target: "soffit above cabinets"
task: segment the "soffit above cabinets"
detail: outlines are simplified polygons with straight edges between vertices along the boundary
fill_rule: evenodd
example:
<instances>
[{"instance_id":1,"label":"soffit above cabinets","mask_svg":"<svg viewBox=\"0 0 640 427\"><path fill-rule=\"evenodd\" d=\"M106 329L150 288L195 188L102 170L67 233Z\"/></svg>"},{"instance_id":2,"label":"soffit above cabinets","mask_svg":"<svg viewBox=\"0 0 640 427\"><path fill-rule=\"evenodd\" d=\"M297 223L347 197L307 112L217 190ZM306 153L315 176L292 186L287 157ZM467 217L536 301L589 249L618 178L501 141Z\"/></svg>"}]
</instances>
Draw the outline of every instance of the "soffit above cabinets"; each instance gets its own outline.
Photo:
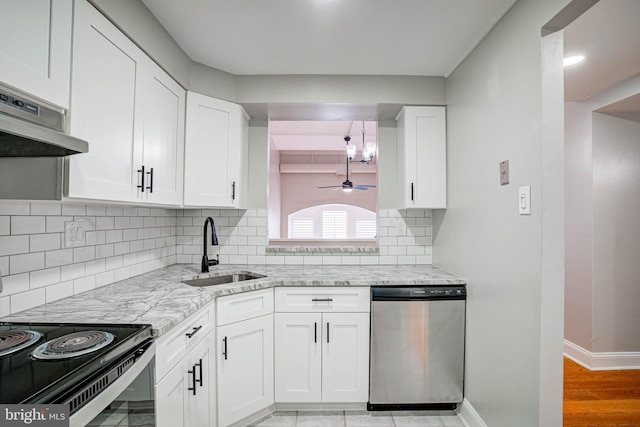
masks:
<instances>
[{"instance_id":1,"label":"soffit above cabinets","mask_svg":"<svg viewBox=\"0 0 640 427\"><path fill-rule=\"evenodd\" d=\"M516 0L412 0L400 2L376 0L311 0L307 1L285 0L255 1L251 0L141 0L193 61L236 75L254 75L277 74L448 76L513 4Z\"/></svg>"}]
</instances>

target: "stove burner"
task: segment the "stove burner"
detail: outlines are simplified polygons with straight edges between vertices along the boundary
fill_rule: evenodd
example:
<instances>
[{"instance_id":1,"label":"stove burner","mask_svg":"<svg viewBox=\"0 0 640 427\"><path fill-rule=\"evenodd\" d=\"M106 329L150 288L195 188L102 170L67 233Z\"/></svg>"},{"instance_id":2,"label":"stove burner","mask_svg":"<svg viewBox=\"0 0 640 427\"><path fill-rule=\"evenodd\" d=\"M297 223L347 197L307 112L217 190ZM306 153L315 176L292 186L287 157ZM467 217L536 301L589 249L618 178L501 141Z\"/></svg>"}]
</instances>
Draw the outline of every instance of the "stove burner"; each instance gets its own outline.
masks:
<instances>
[{"instance_id":1,"label":"stove burner","mask_svg":"<svg viewBox=\"0 0 640 427\"><path fill-rule=\"evenodd\" d=\"M0 357L14 353L32 345L40 339L42 335L38 332L28 330L26 331L19 331L11 330L9 331L0 331Z\"/></svg>"},{"instance_id":2,"label":"stove burner","mask_svg":"<svg viewBox=\"0 0 640 427\"><path fill-rule=\"evenodd\" d=\"M108 345L115 339L111 333L99 331L84 331L65 335L46 342L35 349L31 355L37 359L64 359L78 356L90 353L98 350Z\"/></svg>"}]
</instances>

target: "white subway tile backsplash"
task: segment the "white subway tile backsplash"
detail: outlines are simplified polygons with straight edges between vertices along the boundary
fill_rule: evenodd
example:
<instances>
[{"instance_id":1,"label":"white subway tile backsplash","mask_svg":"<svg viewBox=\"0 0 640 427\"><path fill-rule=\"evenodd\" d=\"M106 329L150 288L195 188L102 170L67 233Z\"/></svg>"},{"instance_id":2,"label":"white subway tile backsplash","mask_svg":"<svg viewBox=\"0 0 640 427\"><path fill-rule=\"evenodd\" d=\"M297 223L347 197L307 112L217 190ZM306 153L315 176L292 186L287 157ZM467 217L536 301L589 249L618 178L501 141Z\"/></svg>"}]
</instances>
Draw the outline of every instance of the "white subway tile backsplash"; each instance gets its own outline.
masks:
<instances>
[{"instance_id":1,"label":"white subway tile backsplash","mask_svg":"<svg viewBox=\"0 0 640 427\"><path fill-rule=\"evenodd\" d=\"M0 216L0 236L7 235L11 234L10 233L10 216Z\"/></svg>"},{"instance_id":2,"label":"white subway tile backsplash","mask_svg":"<svg viewBox=\"0 0 640 427\"><path fill-rule=\"evenodd\" d=\"M74 263L79 263L93 260L96 258L95 253L95 246L89 246L85 247L79 247L73 249L73 255Z\"/></svg>"},{"instance_id":3,"label":"white subway tile backsplash","mask_svg":"<svg viewBox=\"0 0 640 427\"><path fill-rule=\"evenodd\" d=\"M10 297L8 296L4 296L0 297L0 317L3 317L11 314L10 307Z\"/></svg>"},{"instance_id":4,"label":"white subway tile backsplash","mask_svg":"<svg viewBox=\"0 0 640 427\"><path fill-rule=\"evenodd\" d=\"M68 281L80 278L86 275L85 272L85 263L81 263L77 264L74 264L61 267L61 281Z\"/></svg>"},{"instance_id":5,"label":"white subway tile backsplash","mask_svg":"<svg viewBox=\"0 0 640 427\"><path fill-rule=\"evenodd\" d=\"M115 217L109 217L104 216L100 217L96 217L96 230L113 230L115 227Z\"/></svg>"},{"instance_id":6,"label":"white subway tile backsplash","mask_svg":"<svg viewBox=\"0 0 640 427\"><path fill-rule=\"evenodd\" d=\"M30 212L31 215L61 215L61 202L42 202L38 203L34 202L35 203L31 203L31 207Z\"/></svg>"},{"instance_id":7,"label":"white subway tile backsplash","mask_svg":"<svg viewBox=\"0 0 640 427\"><path fill-rule=\"evenodd\" d=\"M62 206L61 213L62 215L81 216L86 216L86 205L83 204L65 203Z\"/></svg>"},{"instance_id":8,"label":"white subway tile backsplash","mask_svg":"<svg viewBox=\"0 0 640 427\"><path fill-rule=\"evenodd\" d=\"M29 278L29 273L22 273L24 274L19 274L7 276L3 276L3 291L2 295L5 296L27 291L30 289Z\"/></svg>"},{"instance_id":9,"label":"white subway tile backsplash","mask_svg":"<svg viewBox=\"0 0 640 427\"><path fill-rule=\"evenodd\" d=\"M39 288L55 284L60 282L61 273L60 267L53 268L35 271L29 273L30 288L32 289Z\"/></svg>"},{"instance_id":10,"label":"white subway tile backsplash","mask_svg":"<svg viewBox=\"0 0 640 427\"><path fill-rule=\"evenodd\" d=\"M98 217L99 216L104 217L106 214L106 206L102 205L87 205L86 208L86 215L89 216L94 216Z\"/></svg>"},{"instance_id":11,"label":"white subway tile backsplash","mask_svg":"<svg viewBox=\"0 0 640 427\"><path fill-rule=\"evenodd\" d=\"M30 252L38 252L43 251L56 250L61 248L61 235L58 233L51 233L49 234L35 234L29 236L30 242Z\"/></svg>"},{"instance_id":12,"label":"white subway tile backsplash","mask_svg":"<svg viewBox=\"0 0 640 427\"><path fill-rule=\"evenodd\" d=\"M45 266L48 268L59 266L67 265L73 263L73 249L62 249L60 250L47 251L45 254Z\"/></svg>"},{"instance_id":13,"label":"white subway tile backsplash","mask_svg":"<svg viewBox=\"0 0 640 427\"><path fill-rule=\"evenodd\" d=\"M16 294L11 296L11 313L13 314L27 309L36 306L44 304L46 301L46 293L44 288L40 288Z\"/></svg>"},{"instance_id":14,"label":"white subway tile backsplash","mask_svg":"<svg viewBox=\"0 0 640 427\"><path fill-rule=\"evenodd\" d=\"M0 215L30 215L30 206L29 202L15 201L4 201L0 203Z\"/></svg>"},{"instance_id":15,"label":"white subway tile backsplash","mask_svg":"<svg viewBox=\"0 0 640 427\"><path fill-rule=\"evenodd\" d=\"M96 287L99 287L114 283L115 281L115 271L111 270L112 271L107 271L96 275Z\"/></svg>"},{"instance_id":16,"label":"white subway tile backsplash","mask_svg":"<svg viewBox=\"0 0 640 427\"><path fill-rule=\"evenodd\" d=\"M73 221L73 217L69 216L46 216L46 233L65 233L65 222L69 221Z\"/></svg>"},{"instance_id":17,"label":"white subway tile backsplash","mask_svg":"<svg viewBox=\"0 0 640 427\"><path fill-rule=\"evenodd\" d=\"M2 256L4 257L0 257L0 276L7 275L9 274L9 257L7 256Z\"/></svg>"},{"instance_id":18,"label":"white subway tile backsplash","mask_svg":"<svg viewBox=\"0 0 640 427\"><path fill-rule=\"evenodd\" d=\"M87 276L82 278L74 280L73 282L74 294L78 294L84 292L95 289L96 285L95 276Z\"/></svg>"},{"instance_id":19,"label":"white subway tile backsplash","mask_svg":"<svg viewBox=\"0 0 640 427\"><path fill-rule=\"evenodd\" d=\"M106 215L109 216L116 216L116 217L125 215L124 214L124 208L120 206L107 206L106 209Z\"/></svg>"},{"instance_id":20,"label":"white subway tile backsplash","mask_svg":"<svg viewBox=\"0 0 640 427\"><path fill-rule=\"evenodd\" d=\"M44 269L45 265L44 258L44 252L38 252L38 253L18 255L14 255L10 256L9 264L10 266L9 273L10 275Z\"/></svg>"},{"instance_id":21,"label":"white subway tile backsplash","mask_svg":"<svg viewBox=\"0 0 640 427\"><path fill-rule=\"evenodd\" d=\"M20 235L27 234L44 233L46 228L45 216L11 216L11 235Z\"/></svg>"},{"instance_id":22,"label":"white subway tile backsplash","mask_svg":"<svg viewBox=\"0 0 640 427\"><path fill-rule=\"evenodd\" d=\"M51 302L68 297L73 295L73 282L68 280L67 282L63 282L52 285L46 287L46 301L47 303Z\"/></svg>"},{"instance_id":23,"label":"white subway tile backsplash","mask_svg":"<svg viewBox=\"0 0 640 427\"><path fill-rule=\"evenodd\" d=\"M13 255L27 253L29 252L29 236L23 235L25 236L0 236L0 256Z\"/></svg>"}]
</instances>

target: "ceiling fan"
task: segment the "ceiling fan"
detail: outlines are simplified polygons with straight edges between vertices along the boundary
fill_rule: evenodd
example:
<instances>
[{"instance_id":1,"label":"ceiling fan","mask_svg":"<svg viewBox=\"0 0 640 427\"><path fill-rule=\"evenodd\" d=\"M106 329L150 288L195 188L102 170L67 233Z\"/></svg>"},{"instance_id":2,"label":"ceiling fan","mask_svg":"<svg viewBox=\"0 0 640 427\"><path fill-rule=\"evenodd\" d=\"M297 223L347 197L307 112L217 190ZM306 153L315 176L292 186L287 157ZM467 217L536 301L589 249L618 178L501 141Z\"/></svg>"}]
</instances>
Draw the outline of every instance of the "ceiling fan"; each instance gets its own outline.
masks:
<instances>
[{"instance_id":1,"label":"ceiling fan","mask_svg":"<svg viewBox=\"0 0 640 427\"><path fill-rule=\"evenodd\" d=\"M322 186L316 188L323 189L327 188L338 189L342 189L343 192L350 192L354 190L354 189L359 190L367 190L370 188L376 188L376 185L354 185L352 181L349 180L349 164L351 159L347 153L346 160L346 179L341 185L333 186ZM344 139L348 146L351 138L349 136L345 136Z\"/></svg>"}]
</instances>

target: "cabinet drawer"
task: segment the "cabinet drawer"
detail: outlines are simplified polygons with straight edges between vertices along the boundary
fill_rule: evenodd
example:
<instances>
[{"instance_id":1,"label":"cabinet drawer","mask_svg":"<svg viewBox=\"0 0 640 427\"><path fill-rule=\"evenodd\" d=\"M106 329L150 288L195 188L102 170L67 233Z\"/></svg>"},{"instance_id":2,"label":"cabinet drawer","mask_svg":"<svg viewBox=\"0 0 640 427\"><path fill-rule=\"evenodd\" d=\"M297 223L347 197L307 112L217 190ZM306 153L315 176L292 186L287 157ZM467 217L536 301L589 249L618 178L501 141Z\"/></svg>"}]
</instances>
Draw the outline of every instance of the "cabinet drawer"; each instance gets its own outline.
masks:
<instances>
[{"instance_id":1,"label":"cabinet drawer","mask_svg":"<svg viewBox=\"0 0 640 427\"><path fill-rule=\"evenodd\" d=\"M366 287L293 287L291 288L275 288L275 312L370 312L370 288Z\"/></svg>"},{"instance_id":2,"label":"cabinet drawer","mask_svg":"<svg viewBox=\"0 0 640 427\"><path fill-rule=\"evenodd\" d=\"M203 307L175 327L169 332L157 339L156 356L156 383L160 381L179 361L213 329L215 317L215 305L213 302Z\"/></svg>"},{"instance_id":3,"label":"cabinet drawer","mask_svg":"<svg viewBox=\"0 0 640 427\"><path fill-rule=\"evenodd\" d=\"M217 299L217 326L228 324L253 318L273 313L273 289L270 288L261 290L226 296Z\"/></svg>"}]
</instances>

